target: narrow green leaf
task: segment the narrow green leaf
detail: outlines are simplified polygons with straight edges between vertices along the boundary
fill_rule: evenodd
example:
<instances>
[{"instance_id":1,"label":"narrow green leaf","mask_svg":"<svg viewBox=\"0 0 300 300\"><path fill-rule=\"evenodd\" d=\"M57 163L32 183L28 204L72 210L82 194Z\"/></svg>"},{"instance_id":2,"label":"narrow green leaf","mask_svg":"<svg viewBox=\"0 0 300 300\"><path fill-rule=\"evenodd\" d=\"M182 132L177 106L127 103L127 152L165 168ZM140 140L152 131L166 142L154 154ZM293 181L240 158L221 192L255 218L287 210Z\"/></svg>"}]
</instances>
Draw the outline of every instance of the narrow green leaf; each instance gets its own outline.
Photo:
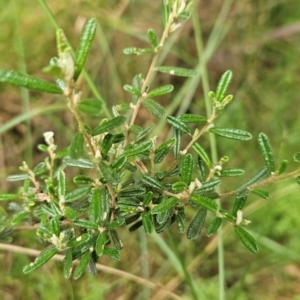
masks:
<instances>
[{"instance_id":1,"label":"narrow green leaf","mask_svg":"<svg viewBox=\"0 0 300 300\"><path fill-rule=\"evenodd\" d=\"M44 226L40 226L37 230L37 235L43 238L44 239L48 239L52 237L53 235L53 234L50 229L48 225L50 224L47 221L47 228Z\"/></svg>"},{"instance_id":2,"label":"narrow green leaf","mask_svg":"<svg viewBox=\"0 0 300 300\"><path fill-rule=\"evenodd\" d=\"M136 89L140 91L142 90L144 79L142 74L137 74L139 75L135 75L132 81L132 86ZM140 97L136 95L132 95L132 103L135 104L136 104L139 98Z\"/></svg>"},{"instance_id":3,"label":"narrow green leaf","mask_svg":"<svg viewBox=\"0 0 300 300\"><path fill-rule=\"evenodd\" d=\"M82 133L81 132L77 132L75 136L73 138L70 147L70 152L69 152L71 159L77 160L78 159L82 157L84 153L84 138Z\"/></svg>"},{"instance_id":4,"label":"narrow green leaf","mask_svg":"<svg viewBox=\"0 0 300 300\"><path fill-rule=\"evenodd\" d=\"M247 200L248 195L240 194L242 195L236 194L235 202L233 207L232 210L231 214L234 216L237 216L237 212L238 210L242 210Z\"/></svg>"},{"instance_id":5,"label":"narrow green leaf","mask_svg":"<svg viewBox=\"0 0 300 300\"><path fill-rule=\"evenodd\" d=\"M11 70L6 70L0 69L0 82L7 83L15 86L28 88L29 89L41 92L56 94L61 94L64 92L59 87L51 83L31 76L26 74Z\"/></svg>"},{"instance_id":6,"label":"narrow green leaf","mask_svg":"<svg viewBox=\"0 0 300 300\"><path fill-rule=\"evenodd\" d=\"M111 130L122 125L126 122L126 117L124 116L118 116L114 118L113 118L102 124L96 128L92 131L92 136L98 135Z\"/></svg>"},{"instance_id":7,"label":"narrow green leaf","mask_svg":"<svg viewBox=\"0 0 300 300\"><path fill-rule=\"evenodd\" d=\"M134 133L138 134L143 131L143 127L139 126L140 125L133 124L130 128L130 130Z\"/></svg>"},{"instance_id":8,"label":"narrow green leaf","mask_svg":"<svg viewBox=\"0 0 300 300\"><path fill-rule=\"evenodd\" d=\"M106 181L107 181L111 183L109 184L116 185L120 182L120 174L114 170L111 166L107 165L104 161L100 162L100 169L102 173L102 174Z\"/></svg>"},{"instance_id":9,"label":"narrow green leaf","mask_svg":"<svg viewBox=\"0 0 300 300\"><path fill-rule=\"evenodd\" d=\"M167 122L173 126L175 128L185 133L191 133L191 129L183 122L177 118L172 116L168 116L167 118Z\"/></svg>"},{"instance_id":10,"label":"narrow green leaf","mask_svg":"<svg viewBox=\"0 0 300 300\"><path fill-rule=\"evenodd\" d=\"M116 144L124 141L125 139L125 135L123 133L120 133L113 135L113 144Z\"/></svg>"},{"instance_id":11,"label":"narrow green leaf","mask_svg":"<svg viewBox=\"0 0 300 300\"><path fill-rule=\"evenodd\" d=\"M69 220L74 221L78 216L78 212L72 208L68 206L65 206L64 209L64 214Z\"/></svg>"},{"instance_id":12,"label":"narrow green leaf","mask_svg":"<svg viewBox=\"0 0 300 300\"><path fill-rule=\"evenodd\" d=\"M20 198L19 194L0 194L0 201L8 201Z\"/></svg>"},{"instance_id":13,"label":"narrow green leaf","mask_svg":"<svg viewBox=\"0 0 300 300\"><path fill-rule=\"evenodd\" d=\"M108 135L107 133L102 141L101 148L101 153L104 158L108 153L112 146L114 141L114 135L113 135L110 133L108 133Z\"/></svg>"},{"instance_id":14,"label":"narrow green leaf","mask_svg":"<svg viewBox=\"0 0 300 300\"><path fill-rule=\"evenodd\" d=\"M12 219L11 224L14 225L18 223L22 220L28 216L29 216L29 212L25 211L20 211L22 212L19 212L15 215L14 216Z\"/></svg>"},{"instance_id":15,"label":"narrow green leaf","mask_svg":"<svg viewBox=\"0 0 300 300\"><path fill-rule=\"evenodd\" d=\"M47 164L46 166L45 162L40 162L33 170L34 174L36 175L40 175L44 173L48 170L47 168Z\"/></svg>"},{"instance_id":16,"label":"narrow green leaf","mask_svg":"<svg viewBox=\"0 0 300 300\"><path fill-rule=\"evenodd\" d=\"M210 211L216 212L217 211L219 207L218 207L217 203L212 200L211 199L201 195L193 194L192 194L190 198L190 202L191 201L196 204L199 205L203 206L205 208Z\"/></svg>"},{"instance_id":17,"label":"narrow green leaf","mask_svg":"<svg viewBox=\"0 0 300 300\"><path fill-rule=\"evenodd\" d=\"M113 109L114 109L118 112L125 112L130 110L130 105L126 103L121 103L119 104L118 104L114 106L113 105Z\"/></svg>"},{"instance_id":18,"label":"narrow green leaf","mask_svg":"<svg viewBox=\"0 0 300 300\"><path fill-rule=\"evenodd\" d=\"M258 142L259 148L260 150L266 166L269 172L271 173L275 171L275 165L273 153L271 145L268 138L266 134L262 133L259 133L258 138Z\"/></svg>"},{"instance_id":19,"label":"narrow green leaf","mask_svg":"<svg viewBox=\"0 0 300 300\"><path fill-rule=\"evenodd\" d=\"M146 184L145 185L157 190L163 191L165 188L160 182L153 178L148 175L144 174L146 175L143 175L141 181L142 179L142 183Z\"/></svg>"},{"instance_id":20,"label":"narrow green leaf","mask_svg":"<svg viewBox=\"0 0 300 300\"><path fill-rule=\"evenodd\" d=\"M74 225L85 229L98 229L98 228L97 224L94 223L86 219L77 219L73 221Z\"/></svg>"},{"instance_id":21,"label":"narrow green leaf","mask_svg":"<svg viewBox=\"0 0 300 300\"><path fill-rule=\"evenodd\" d=\"M151 124L147 126L144 129L138 133L135 139L135 142L137 142L144 138L152 129L154 126L155 125Z\"/></svg>"},{"instance_id":22,"label":"narrow green leaf","mask_svg":"<svg viewBox=\"0 0 300 300\"><path fill-rule=\"evenodd\" d=\"M107 230L113 230L118 228L124 225L125 223L125 219L120 217L116 219L110 223L106 225Z\"/></svg>"},{"instance_id":23,"label":"narrow green leaf","mask_svg":"<svg viewBox=\"0 0 300 300\"><path fill-rule=\"evenodd\" d=\"M165 112L165 111L164 107L163 107L155 101L151 99L147 98L148 99L144 99L142 103L149 111L152 115L158 118L162 118Z\"/></svg>"},{"instance_id":24,"label":"narrow green leaf","mask_svg":"<svg viewBox=\"0 0 300 300\"><path fill-rule=\"evenodd\" d=\"M88 250L89 252L92 251L93 253L97 237L97 234L89 234L89 238L87 242L82 244L77 248L79 249L72 249L76 251L73 252L73 258L75 259L79 258L82 254L87 252Z\"/></svg>"},{"instance_id":25,"label":"narrow green leaf","mask_svg":"<svg viewBox=\"0 0 300 300\"><path fill-rule=\"evenodd\" d=\"M91 187L90 185L87 185L80 187L76 189L71 192L67 193L65 196L65 201L68 202L72 202L81 198L85 197L90 193Z\"/></svg>"},{"instance_id":26,"label":"narrow green leaf","mask_svg":"<svg viewBox=\"0 0 300 300\"><path fill-rule=\"evenodd\" d=\"M155 219L158 224L162 225L169 221L170 220L174 214L174 210L172 207L168 209L159 213L155 214ZM163 201L164 203L164 200Z\"/></svg>"},{"instance_id":27,"label":"narrow green leaf","mask_svg":"<svg viewBox=\"0 0 300 300\"><path fill-rule=\"evenodd\" d=\"M261 189L252 189L251 192L256 195L264 199L268 199L270 196L269 192L265 190Z\"/></svg>"},{"instance_id":28,"label":"narrow green leaf","mask_svg":"<svg viewBox=\"0 0 300 300\"><path fill-rule=\"evenodd\" d=\"M74 183L80 185L90 184L94 182L94 181L91 177L84 175L78 175L74 177L73 180Z\"/></svg>"},{"instance_id":29,"label":"narrow green leaf","mask_svg":"<svg viewBox=\"0 0 300 300\"><path fill-rule=\"evenodd\" d=\"M203 183L201 187L193 192L195 193L193 194L197 194L207 192L212 190L217 186L220 184L221 180L219 179L214 179Z\"/></svg>"},{"instance_id":30,"label":"narrow green leaf","mask_svg":"<svg viewBox=\"0 0 300 300\"><path fill-rule=\"evenodd\" d=\"M243 175L246 172L242 169L236 168L232 168L230 169L222 169L219 174L217 174L218 176L223 177L234 177Z\"/></svg>"},{"instance_id":31,"label":"narrow green leaf","mask_svg":"<svg viewBox=\"0 0 300 300\"><path fill-rule=\"evenodd\" d=\"M194 164L192 155L189 153L186 154L181 156L179 166L179 170L181 178L181 181L185 182L188 186L191 182L192 178L193 166Z\"/></svg>"},{"instance_id":32,"label":"narrow green leaf","mask_svg":"<svg viewBox=\"0 0 300 300\"><path fill-rule=\"evenodd\" d=\"M129 188L123 189L119 192L118 197L122 198L126 197L128 198L141 196L145 195L146 191L144 188L135 187L133 188Z\"/></svg>"},{"instance_id":33,"label":"narrow green leaf","mask_svg":"<svg viewBox=\"0 0 300 300\"><path fill-rule=\"evenodd\" d=\"M58 176L58 196L60 197L65 196L66 188L66 177L64 171L60 170L62 171L59 171Z\"/></svg>"},{"instance_id":34,"label":"narrow green leaf","mask_svg":"<svg viewBox=\"0 0 300 300\"><path fill-rule=\"evenodd\" d=\"M47 248L39 254L39 256L35 259L36 260L23 268L23 273L27 274L28 273L33 271L37 269L43 265L53 257L58 251L55 247L51 245L51 246Z\"/></svg>"},{"instance_id":35,"label":"narrow green leaf","mask_svg":"<svg viewBox=\"0 0 300 300\"><path fill-rule=\"evenodd\" d=\"M204 117L200 115L192 114L183 114L178 117L182 122L187 123L201 123L206 122L207 119Z\"/></svg>"},{"instance_id":36,"label":"narrow green leaf","mask_svg":"<svg viewBox=\"0 0 300 300\"><path fill-rule=\"evenodd\" d=\"M47 74L49 74L58 79L62 79L63 77L63 72L61 68L58 64L58 58L56 57L54 57L50 60L50 64L47 66L43 68L43 72Z\"/></svg>"},{"instance_id":37,"label":"narrow green leaf","mask_svg":"<svg viewBox=\"0 0 300 300\"><path fill-rule=\"evenodd\" d=\"M203 159L198 155L197 156L196 167L197 167L199 174L200 177L199 178L200 182L205 182L207 177L204 163Z\"/></svg>"},{"instance_id":38,"label":"narrow green leaf","mask_svg":"<svg viewBox=\"0 0 300 300\"><path fill-rule=\"evenodd\" d=\"M115 249L116 248L105 247L103 253L103 255L105 255L111 258L112 259L116 260L120 260L120 254L119 250Z\"/></svg>"},{"instance_id":39,"label":"narrow green leaf","mask_svg":"<svg viewBox=\"0 0 300 300\"><path fill-rule=\"evenodd\" d=\"M136 198L123 198L118 201L118 207L121 211L130 212L138 212L139 210L140 203L138 199Z\"/></svg>"},{"instance_id":40,"label":"narrow green leaf","mask_svg":"<svg viewBox=\"0 0 300 300\"><path fill-rule=\"evenodd\" d=\"M174 182L176 183L172 184L172 190L176 192L181 192L187 189L188 187L187 183L185 182L180 181L178 182Z\"/></svg>"},{"instance_id":41,"label":"narrow green leaf","mask_svg":"<svg viewBox=\"0 0 300 300\"><path fill-rule=\"evenodd\" d=\"M201 207L192 221L189 226L187 232L187 238L191 240L196 240L199 236L201 232L202 228L204 224L207 212L207 209Z\"/></svg>"},{"instance_id":42,"label":"narrow green leaf","mask_svg":"<svg viewBox=\"0 0 300 300\"><path fill-rule=\"evenodd\" d=\"M190 18L191 14L189 11L184 11L175 17L179 20L180 20L184 21Z\"/></svg>"},{"instance_id":43,"label":"narrow green leaf","mask_svg":"<svg viewBox=\"0 0 300 300\"><path fill-rule=\"evenodd\" d=\"M126 216L125 223L126 225L131 224L140 218L140 213L136 213L138 214L132 214L127 217Z\"/></svg>"},{"instance_id":44,"label":"narrow green leaf","mask_svg":"<svg viewBox=\"0 0 300 300\"><path fill-rule=\"evenodd\" d=\"M127 84L123 86L124 90L132 94L140 97L141 95L141 91L136 88L135 88L132 86Z\"/></svg>"},{"instance_id":45,"label":"narrow green leaf","mask_svg":"<svg viewBox=\"0 0 300 300\"><path fill-rule=\"evenodd\" d=\"M152 233L153 229L152 217L150 213L148 212L143 212L142 215L142 222L145 233L150 234Z\"/></svg>"},{"instance_id":46,"label":"narrow green leaf","mask_svg":"<svg viewBox=\"0 0 300 300\"><path fill-rule=\"evenodd\" d=\"M172 75L184 77L192 77L198 74L197 73L195 70L183 68L167 66L160 66L155 69L160 72L165 73Z\"/></svg>"},{"instance_id":47,"label":"narrow green leaf","mask_svg":"<svg viewBox=\"0 0 300 300\"><path fill-rule=\"evenodd\" d=\"M175 216L179 232L182 233L184 233L186 230L186 217L185 213L183 209L181 209L176 212L175 211Z\"/></svg>"},{"instance_id":48,"label":"narrow green leaf","mask_svg":"<svg viewBox=\"0 0 300 300\"><path fill-rule=\"evenodd\" d=\"M219 211L222 215L222 218L227 221L233 223L237 222L236 221L236 217L229 213L227 212L229 211L223 210L220 209Z\"/></svg>"},{"instance_id":49,"label":"narrow green leaf","mask_svg":"<svg viewBox=\"0 0 300 300\"><path fill-rule=\"evenodd\" d=\"M241 227L239 226L234 226L234 228L235 232L242 242L251 252L256 253L260 250L259 249L258 245L253 237L246 231Z\"/></svg>"},{"instance_id":50,"label":"narrow green leaf","mask_svg":"<svg viewBox=\"0 0 300 300\"><path fill-rule=\"evenodd\" d=\"M89 251L86 252L86 253L82 255L79 263L75 269L73 275L73 279L77 280L78 279L81 277L89 262L91 258L91 254L93 254Z\"/></svg>"},{"instance_id":51,"label":"narrow green leaf","mask_svg":"<svg viewBox=\"0 0 300 300\"><path fill-rule=\"evenodd\" d=\"M70 247L79 247L84 244L87 244L90 238L90 235L88 233L84 233L82 234L76 238L74 238L68 241L67 246Z\"/></svg>"},{"instance_id":52,"label":"narrow green leaf","mask_svg":"<svg viewBox=\"0 0 300 300\"><path fill-rule=\"evenodd\" d=\"M176 139L172 138L164 142L155 150L154 155L155 153L154 159L154 163L156 164L161 163L174 146L175 140Z\"/></svg>"},{"instance_id":53,"label":"narrow green leaf","mask_svg":"<svg viewBox=\"0 0 300 300\"><path fill-rule=\"evenodd\" d=\"M284 173L287 167L288 163L288 161L284 159L280 162L280 164L278 170L278 175L280 175ZM300 156L299 157L300 159ZM300 163L300 160L299 161Z\"/></svg>"},{"instance_id":54,"label":"narrow green leaf","mask_svg":"<svg viewBox=\"0 0 300 300\"><path fill-rule=\"evenodd\" d=\"M300 162L300 152L296 152L298 153L295 153L293 157L294 161L299 162Z\"/></svg>"},{"instance_id":55,"label":"narrow green leaf","mask_svg":"<svg viewBox=\"0 0 300 300\"><path fill-rule=\"evenodd\" d=\"M107 243L109 239L107 234L106 232L102 232L98 234L95 246L95 250L97 255L100 256L102 256L104 251L105 244Z\"/></svg>"},{"instance_id":56,"label":"narrow green leaf","mask_svg":"<svg viewBox=\"0 0 300 300\"><path fill-rule=\"evenodd\" d=\"M162 86L155 89L149 92L147 96L150 98L159 96L167 94L172 92L174 88L174 86L170 84L169 84Z\"/></svg>"},{"instance_id":57,"label":"narrow green leaf","mask_svg":"<svg viewBox=\"0 0 300 300\"><path fill-rule=\"evenodd\" d=\"M59 207L58 204L54 203L55 202L50 202L49 205L50 206L44 205L41 207L42 211L47 213L50 216L54 218L55 217L60 217L62 216L62 212Z\"/></svg>"},{"instance_id":58,"label":"narrow green leaf","mask_svg":"<svg viewBox=\"0 0 300 300\"><path fill-rule=\"evenodd\" d=\"M133 165L134 164L130 162L126 162L124 165L124 168L129 171L133 173L138 169ZM132 182L128 183L131 184L131 183Z\"/></svg>"},{"instance_id":59,"label":"narrow green leaf","mask_svg":"<svg viewBox=\"0 0 300 300\"><path fill-rule=\"evenodd\" d=\"M63 258L64 267L63 272L64 270L64 277L67 279L69 279L72 273L72 250L70 249L68 249L66 253L66 255L64 259Z\"/></svg>"},{"instance_id":60,"label":"narrow green leaf","mask_svg":"<svg viewBox=\"0 0 300 300\"><path fill-rule=\"evenodd\" d=\"M129 48L125 48L123 51L124 54L129 55L135 54L138 55L145 55L154 53L154 49L152 48L141 48L131 47L127 47Z\"/></svg>"},{"instance_id":61,"label":"narrow green leaf","mask_svg":"<svg viewBox=\"0 0 300 300\"><path fill-rule=\"evenodd\" d=\"M130 55L135 54L135 49L137 48L132 47L128 47L124 49L123 48L123 53L126 55Z\"/></svg>"},{"instance_id":62,"label":"narrow green leaf","mask_svg":"<svg viewBox=\"0 0 300 300\"><path fill-rule=\"evenodd\" d=\"M97 258L95 252L92 253L92 258L90 259L88 264L87 267L88 272L93 276L95 276L97 273L98 272L95 261L96 261Z\"/></svg>"},{"instance_id":63,"label":"narrow green leaf","mask_svg":"<svg viewBox=\"0 0 300 300\"><path fill-rule=\"evenodd\" d=\"M181 131L178 129L174 127L173 130L173 136L175 140L174 149L174 158L177 159L179 155L181 147Z\"/></svg>"},{"instance_id":64,"label":"narrow green leaf","mask_svg":"<svg viewBox=\"0 0 300 300\"><path fill-rule=\"evenodd\" d=\"M149 30L148 28L147 36L148 34L148 39L150 43L153 48L156 48L158 45L157 37L153 29L151 27Z\"/></svg>"},{"instance_id":65,"label":"narrow green leaf","mask_svg":"<svg viewBox=\"0 0 300 300\"><path fill-rule=\"evenodd\" d=\"M222 218L218 217L217 217L213 219L207 228L206 233L207 236L211 236L212 234L216 233L222 222Z\"/></svg>"},{"instance_id":66,"label":"narrow green leaf","mask_svg":"<svg viewBox=\"0 0 300 300\"><path fill-rule=\"evenodd\" d=\"M153 193L152 191L148 191L144 197L143 204L143 206L148 206L151 202L153 198Z\"/></svg>"},{"instance_id":67,"label":"narrow green leaf","mask_svg":"<svg viewBox=\"0 0 300 300\"><path fill-rule=\"evenodd\" d=\"M117 250L121 250L123 248L123 244L116 230L110 230L110 235L113 242Z\"/></svg>"},{"instance_id":68,"label":"narrow green leaf","mask_svg":"<svg viewBox=\"0 0 300 300\"><path fill-rule=\"evenodd\" d=\"M49 223L50 223L49 229L50 229L52 233L58 237L60 234L60 223L57 218L52 218Z\"/></svg>"},{"instance_id":69,"label":"narrow green leaf","mask_svg":"<svg viewBox=\"0 0 300 300\"><path fill-rule=\"evenodd\" d=\"M57 151L56 154L55 158L57 159L61 159L69 154L69 147L66 147L62 149ZM47 149L46 153L48 151ZM46 144L45 146L47 147Z\"/></svg>"},{"instance_id":70,"label":"narrow green leaf","mask_svg":"<svg viewBox=\"0 0 300 300\"><path fill-rule=\"evenodd\" d=\"M164 24L164 28L166 28L167 24L168 23L171 10L169 2L169 0L162 0L163 8Z\"/></svg>"},{"instance_id":71,"label":"narrow green leaf","mask_svg":"<svg viewBox=\"0 0 300 300\"><path fill-rule=\"evenodd\" d=\"M212 166L212 164L208 155L204 149L196 142L192 145L192 147L203 161L210 169Z\"/></svg>"},{"instance_id":72,"label":"narrow green leaf","mask_svg":"<svg viewBox=\"0 0 300 300\"><path fill-rule=\"evenodd\" d=\"M165 222L161 224L157 222L155 224L155 231L158 233L164 232L175 220L173 217L173 219L171 218L166 218L166 221Z\"/></svg>"},{"instance_id":73,"label":"narrow green leaf","mask_svg":"<svg viewBox=\"0 0 300 300\"><path fill-rule=\"evenodd\" d=\"M102 213L102 221L106 221L106 219L110 216L111 206L111 196L109 192L107 187L105 185L102 189L101 197Z\"/></svg>"},{"instance_id":74,"label":"narrow green leaf","mask_svg":"<svg viewBox=\"0 0 300 300\"><path fill-rule=\"evenodd\" d=\"M223 99L227 90L232 79L232 71L228 70L221 76L221 77L218 83L215 97L218 102L221 102Z\"/></svg>"},{"instance_id":75,"label":"narrow green leaf","mask_svg":"<svg viewBox=\"0 0 300 300\"><path fill-rule=\"evenodd\" d=\"M97 23L95 18L92 18L87 21L83 27L80 37L78 48L75 57L75 70L73 78L76 82L83 68L89 51L96 32Z\"/></svg>"},{"instance_id":76,"label":"narrow green leaf","mask_svg":"<svg viewBox=\"0 0 300 300\"><path fill-rule=\"evenodd\" d=\"M137 155L143 153L147 151L152 147L153 143L150 139L149 141L146 141L139 144L135 144L132 148L126 149L123 154L128 157Z\"/></svg>"},{"instance_id":77,"label":"narrow green leaf","mask_svg":"<svg viewBox=\"0 0 300 300\"><path fill-rule=\"evenodd\" d=\"M102 112L103 103L101 100L97 99L83 99L85 100L81 100L77 105L77 107L82 113L93 116L100 116Z\"/></svg>"},{"instance_id":78,"label":"narrow green leaf","mask_svg":"<svg viewBox=\"0 0 300 300\"><path fill-rule=\"evenodd\" d=\"M67 156L63 158L63 163L67 165L68 166L76 167L81 168L89 169L93 169L95 168L95 164L87 159L81 158L77 159L73 159L69 156Z\"/></svg>"},{"instance_id":79,"label":"narrow green leaf","mask_svg":"<svg viewBox=\"0 0 300 300\"><path fill-rule=\"evenodd\" d=\"M238 129L224 128L217 127L213 127L208 131L210 132L223 137L231 139L240 140L245 140L243 141L249 140L253 137L252 136L249 132L242 130Z\"/></svg>"},{"instance_id":80,"label":"narrow green leaf","mask_svg":"<svg viewBox=\"0 0 300 300\"><path fill-rule=\"evenodd\" d=\"M163 201L159 204L153 207L150 211L151 214L155 214L162 213L168 210L173 207L178 203L178 199L174 197L170 197Z\"/></svg>"},{"instance_id":81,"label":"narrow green leaf","mask_svg":"<svg viewBox=\"0 0 300 300\"><path fill-rule=\"evenodd\" d=\"M27 179L28 179L28 174L14 174L16 175L11 175L7 177L7 181L23 181Z\"/></svg>"},{"instance_id":82,"label":"narrow green leaf","mask_svg":"<svg viewBox=\"0 0 300 300\"><path fill-rule=\"evenodd\" d=\"M120 171L123 167L127 161L127 156L123 155L121 155L113 161L111 165L113 169L117 170L115 171Z\"/></svg>"},{"instance_id":83,"label":"narrow green leaf","mask_svg":"<svg viewBox=\"0 0 300 300\"><path fill-rule=\"evenodd\" d=\"M236 190L238 192L240 192L244 190L248 187L252 185L261 181L269 176L270 174L267 168L265 167L261 168L256 174L247 181Z\"/></svg>"},{"instance_id":84,"label":"narrow green leaf","mask_svg":"<svg viewBox=\"0 0 300 300\"><path fill-rule=\"evenodd\" d=\"M99 188L95 188L93 191L93 192L90 199L89 216L89 220L93 223L99 224L98 223L100 222L101 218L101 196L101 191Z\"/></svg>"}]
</instances>

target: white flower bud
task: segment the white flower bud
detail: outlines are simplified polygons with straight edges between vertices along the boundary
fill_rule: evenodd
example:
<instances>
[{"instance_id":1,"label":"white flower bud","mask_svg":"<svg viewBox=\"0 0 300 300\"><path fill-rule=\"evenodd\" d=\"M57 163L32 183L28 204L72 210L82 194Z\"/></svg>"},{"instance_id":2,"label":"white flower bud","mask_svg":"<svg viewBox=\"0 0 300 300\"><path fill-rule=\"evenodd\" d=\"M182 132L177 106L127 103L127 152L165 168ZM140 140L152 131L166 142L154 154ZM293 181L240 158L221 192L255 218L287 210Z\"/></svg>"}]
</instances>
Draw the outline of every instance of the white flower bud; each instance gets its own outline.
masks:
<instances>
[{"instance_id":1,"label":"white flower bud","mask_svg":"<svg viewBox=\"0 0 300 300\"><path fill-rule=\"evenodd\" d=\"M195 182L191 182L188 188L189 192L189 194L190 194L194 191L196 187L196 183Z\"/></svg>"},{"instance_id":2,"label":"white flower bud","mask_svg":"<svg viewBox=\"0 0 300 300\"><path fill-rule=\"evenodd\" d=\"M66 82L68 82L73 78L74 74L75 67L74 65L74 61L70 51L66 49L60 56L60 57L58 60L58 65L61 69L64 75L64 78Z\"/></svg>"},{"instance_id":3,"label":"white flower bud","mask_svg":"<svg viewBox=\"0 0 300 300\"><path fill-rule=\"evenodd\" d=\"M236 221L236 225L240 225L243 220L243 212L240 210L238 210L237 213Z\"/></svg>"},{"instance_id":4,"label":"white flower bud","mask_svg":"<svg viewBox=\"0 0 300 300\"><path fill-rule=\"evenodd\" d=\"M47 131L49 132L46 132L43 134L46 144L50 146L54 144L54 133L51 131Z\"/></svg>"}]
</instances>

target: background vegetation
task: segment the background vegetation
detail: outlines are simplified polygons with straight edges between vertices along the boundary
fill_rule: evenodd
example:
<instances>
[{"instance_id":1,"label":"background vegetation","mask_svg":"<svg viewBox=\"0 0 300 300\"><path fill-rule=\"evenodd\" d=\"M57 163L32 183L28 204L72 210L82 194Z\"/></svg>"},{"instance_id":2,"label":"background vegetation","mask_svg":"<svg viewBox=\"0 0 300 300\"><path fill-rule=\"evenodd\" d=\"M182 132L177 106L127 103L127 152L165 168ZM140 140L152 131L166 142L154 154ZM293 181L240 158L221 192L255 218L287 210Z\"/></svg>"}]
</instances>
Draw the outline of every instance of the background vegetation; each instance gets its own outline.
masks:
<instances>
[{"instance_id":1,"label":"background vegetation","mask_svg":"<svg viewBox=\"0 0 300 300\"><path fill-rule=\"evenodd\" d=\"M279 157L292 161L292 155L299 150L299 94L300 72L299 56L300 46L300 7L297 0L247 0L243 1L223 0L204 1L198 0L192 19L171 37L169 44L170 53L165 64L187 67L197 67L202 75L207 72L212 90L223 71L229 69L233 71L234 76L230 91L235 99L218 121L218 126L242 128L251 132L255 138L261 130L268 135ZM118 0L98 0L48 1L49 8L53 15L53 20L47 14L42 1L8 1L0 0L0 6L5 8L0 11L0 68L23 71L41 78L48 78L41 70L55 53L55 21L63 29L73 45L77 44L81 28L87 18L96 17L98 21L98 29L87 64L87 69L108 107L130 99L121 86L130 82L134 75L147 69L148 58L123 55L123 48L130 46L144 46L147 28L153 27L159 33L161 29L161 19L160 1ZM252 220L251 233L256 236L261 247L259 254L252 254L240 243L228 228L224 227L227 299L300 299L299 228L299 188L294 181L286 181L268 187L272 197L266 201L253 196L245 210L246 217ZM218 299L217 239L202 237L194 243L170 230L162 235L145 236L141 230L130 234L125 227L123 235L128 238L127 246L122 252L120 262L101 260L103 264L120 269L164 286L184 299L191 299L190 287L194 286L200 299ZM6 176L14 173L24 159L29 163L40 161L43 156L35 147L43 141L42 133L51 130L55 132L57 144L62 147L67 145L71 140L76 124L67 111L62 97L31 92L6 85L0 85L0 192L12 192L16 186L5 181ZM87 274L77 282L64 279L61 271L62 265L58 262L47 263L41 270L25 276L21 268L33 258L8 251L0 251L0 299L11 299L167 299L157 288L152 289L135 281L101 271L95 278ZM163 103L170 113L185 112L205 112L201 76L195 82L159 75L154 79L161 83L172 81L176 89ZM244 167L250 175L263 164L258 152L255 140L245 143L233 143L221 138L218 142L219 154L231 157L228 167ZM14 244L39 249L39 242L32 232L16 231L14 235ZM141 111L138 123L149 122L149 115ZM87 84L83 81L85 97L93 96ZM228 190L235 188L230 185L221 189Z\"/></svg>"}]
</instances>

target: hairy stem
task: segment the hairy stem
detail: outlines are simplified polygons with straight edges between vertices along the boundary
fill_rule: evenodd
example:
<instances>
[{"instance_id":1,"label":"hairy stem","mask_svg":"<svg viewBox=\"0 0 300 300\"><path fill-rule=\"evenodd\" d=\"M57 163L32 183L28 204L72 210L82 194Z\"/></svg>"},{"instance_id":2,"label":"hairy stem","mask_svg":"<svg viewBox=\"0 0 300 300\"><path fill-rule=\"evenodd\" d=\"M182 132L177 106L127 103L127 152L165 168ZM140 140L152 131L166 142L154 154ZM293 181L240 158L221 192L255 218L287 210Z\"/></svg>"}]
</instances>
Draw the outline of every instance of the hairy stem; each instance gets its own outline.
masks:
<instances>
[{"instance_id":1,"label":"hairy stem","mask_svg":"<svg viewBox=\"0 0 300 300\"><path fill-rule=\"evenodd\" d=\"M247 187L248 190L250 191L256 188L258 188L271 183L282 180L290 178L295 178L299 176L300 176L300 169L299 169L292 172L282 175L272 175L265 179L259 182L253 184ZM237 193L237 190L236 190L225 193L219 194L219 198L222 199L227 198L233 196Z\"/></svg>"},{"instance_id":2,"label":"hairy stem","mask_svg":"<svg viewBox=\"0 0 300 300\"><path fill-rule=\"evenodd\" d=\"M158 46L152 60L146 76L144 80L143 79L143 84L141 90L142 95L138 98L137 102L133 107L133 111L127 132L126 138L124 143L125 147L128 144L129 140L130 128L135 122L141 105L143 101L147 96L146 90L149 86L152 78L156 70L156 66L159 56L161 49L165 43L165 42L168 37L175 19L176 15L176 11L175 7L174 7L169 17L168 23L167 23L162 35Z\"/></svg>"}]
</instances>

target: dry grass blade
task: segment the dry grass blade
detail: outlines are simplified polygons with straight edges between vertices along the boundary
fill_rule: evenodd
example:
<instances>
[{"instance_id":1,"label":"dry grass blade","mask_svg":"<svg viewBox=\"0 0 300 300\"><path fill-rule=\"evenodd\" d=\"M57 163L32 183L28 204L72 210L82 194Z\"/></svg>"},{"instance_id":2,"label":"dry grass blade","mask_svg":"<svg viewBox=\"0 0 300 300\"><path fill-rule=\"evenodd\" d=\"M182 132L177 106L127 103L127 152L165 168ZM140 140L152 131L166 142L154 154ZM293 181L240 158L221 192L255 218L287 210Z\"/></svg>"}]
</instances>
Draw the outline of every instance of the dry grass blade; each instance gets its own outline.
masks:
<instances>
[{"instance_id":1,"label":"dry grass blade","mask_svg":"<svg viewBox=\"0 0 300 300\"><path fill-rule=\"evenodd\" d=\"M138 284L150 287L151 289L158 290L159 294L163 296L163 297L167 296L173 299L178 300L182 300L182 298L175 294L167 290L160 285L152 282L143 278L139 277L127 272L110 267L97 263L96 266L97 270L100 271L118 276L131 281L138 283ZM17 253L25 254L31 256L37 257L41 251L29 248L0 243L0 249L6 251ZM58 261L63 261L64 257L65 256L57 254L51 259ZM78 264L80 260L76 260L72 263Z\"/></svg>"}]
</instances>

